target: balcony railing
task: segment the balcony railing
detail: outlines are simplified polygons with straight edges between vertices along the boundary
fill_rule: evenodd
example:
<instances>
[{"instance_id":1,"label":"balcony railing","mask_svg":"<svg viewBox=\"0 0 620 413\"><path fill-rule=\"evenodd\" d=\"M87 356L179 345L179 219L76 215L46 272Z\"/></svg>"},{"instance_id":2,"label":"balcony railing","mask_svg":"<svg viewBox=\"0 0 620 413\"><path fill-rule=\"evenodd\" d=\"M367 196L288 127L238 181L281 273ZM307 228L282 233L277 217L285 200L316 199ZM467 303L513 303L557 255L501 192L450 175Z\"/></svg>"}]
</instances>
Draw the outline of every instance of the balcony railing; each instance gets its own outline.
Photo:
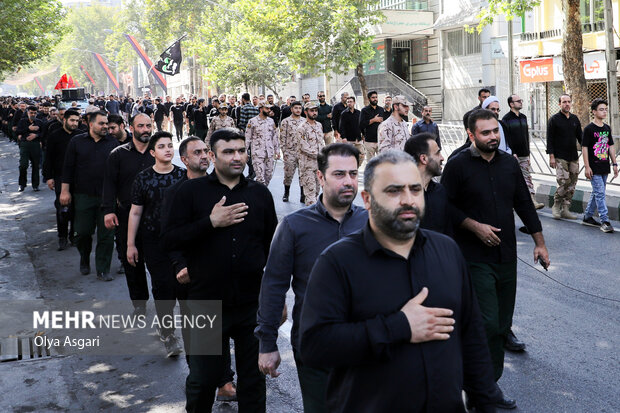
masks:
<instances>
[{"instance_id":1,"label":"balcony railing","mask_svg":"<svg viewBox=\"0 0 620 413\"><path fill-rule=\"evenodd\" d=\"M428 0L381 0L379 6L382 9L388 9L411 10L428 10Z\"/></svg>"}]
</instances>

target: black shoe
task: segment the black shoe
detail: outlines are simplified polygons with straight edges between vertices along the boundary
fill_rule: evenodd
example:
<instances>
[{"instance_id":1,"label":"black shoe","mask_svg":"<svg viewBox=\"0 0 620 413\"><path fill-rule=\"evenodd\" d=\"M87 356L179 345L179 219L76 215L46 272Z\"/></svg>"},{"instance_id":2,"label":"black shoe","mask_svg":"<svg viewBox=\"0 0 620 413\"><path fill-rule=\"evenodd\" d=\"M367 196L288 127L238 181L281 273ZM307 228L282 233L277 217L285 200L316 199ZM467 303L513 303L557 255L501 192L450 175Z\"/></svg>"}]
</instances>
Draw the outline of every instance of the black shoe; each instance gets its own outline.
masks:
<instances>
[{"instance_id":1,"label":"black shoe","mask_svg":"<svg viewBox=\"0 0 620 413\"><path fill-rule=\"evenodd\" d=\"M282 200L284 202L288 202L289 200L289 198L290 186L286 186L285 184L285 191Z\"/></svg>"},{"instance_id":2,"label":"black shoe","mask_svg":"<svg viewBox=\"0 0 620 413\"><path fill-rule=\"evenodd\" d=\"M101 280L102 281L110 281L114 280L114 277L108 273L100 272L98 272L97 275L97 279Z\"/></svg>"},{"instance_id":3,"label":"black shoe","mask_svg":"<svg viewBox=\"0 0 620 413\"><path fill-rule=\"evenodd\" d=\"M585 225L596 227L600 227L601 225L601 223L596 220L592 217L586 218L584 217L583 221L582 219L582 224Z\"/></svg>"},{"instance_id":4,"label":"black shoe","mask_svg":"<svg viewBox=\"0 0 620 413\"><path fill-rule=\"evenodd\" d=\"M501 400L500 400L495 403L495 407L502 409L514 409L517 407L516 400L506 397L502 391L496 383L496 387L499 392L500 392L501 396Z\"/></svg>"},{"instance_id":5,"label":"black shoe","mask_svg":"<svg viewBox=\"0 0 620 413\"><path fill-rule=\"evenodd\" d=\"M80 271L82 275L86 275L90 274L91 268L90 270L90 265L88 261L80 259Z\"/></svg>"},{"instance_id":6,"label":"black shoe","mask_svg":"<svg viewBox=\"0 0 620 413\"><path fill-rule=\"evenodd\" d=\"M175 357L179 355L183 350L181 347L177 338L174 334L170 334L163 340L165 345L166 353L166 357Z\"/></svg>"},{"instance_id":7,"label":"black shoe","mask_svg":"<svg viewBox=\"0 0 620 413\"><path fill-rule=\"evenodd\" d=\"M504 344L504 348L507 350L515 352L521 352L525 351L526 346L523 342L516 338L515 334L510 330L508 335Z\"/></svg>"},{"instance_id":8,"label":"black shoe","mask_svg":"<svg viewBox=\"0 0 620 413\"><path fill-rule=\"evenodd\" d=\"M117 274L125 274L125 270L123 265L121 264L118 270L117 269Z\"/></svg>"},{"instance_id":9,"label":"black shoe","mask_svg":"<svg viewBox=\"0 0 620 413\"><path fill-rule=\"evenodd\" d=\"M68 241L67 238L59 238L59 242L58 251L62 251L66 249L68 245Z\"/></svg>"},{"instance_id":10,"label":"black shoe","mask_svg":"<svg viewBox=\"0 0 620 413\"><path fill-rule=\"evenodd\" d=\"M23 192L25 190L25 186L19 186L18 192Z\"/></svg>"},{"instance_id":11,"label":"black shoe","mask_svg":"<svg viewBox=\"0 0 620 413\"><path fill-rule=\"evenodd\" d=\"M33 187L33 191L35 192L39 192L40 191L39 187Z\"/></svg>"}]
</instances>

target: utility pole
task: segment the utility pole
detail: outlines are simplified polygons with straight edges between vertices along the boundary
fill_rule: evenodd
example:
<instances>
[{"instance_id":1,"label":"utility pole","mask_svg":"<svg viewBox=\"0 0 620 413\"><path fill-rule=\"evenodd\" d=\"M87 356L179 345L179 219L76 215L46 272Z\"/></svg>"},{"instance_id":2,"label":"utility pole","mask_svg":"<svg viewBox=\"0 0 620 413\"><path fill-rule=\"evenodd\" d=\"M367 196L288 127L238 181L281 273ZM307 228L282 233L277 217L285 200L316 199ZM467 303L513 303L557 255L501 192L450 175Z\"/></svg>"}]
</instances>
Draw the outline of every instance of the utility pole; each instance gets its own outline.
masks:
<instances>
[{"instance_id":1,"label":"utility pole","mask_svg":"<svg viewBox=\"0 0 620 413\"><path fill-rule=\"evenodd\" d=\"M508 77L509 95L515 93L514 88L514 70L513 65L514 63L513 43L513 20L507 20L507 27L508 49Z\"/></svg>"},{"instance_id":2,"label":"utility pole","mask_svg":"<svg viewBox=\"0 0 620 413\"><path fill-rule=\"evenodd\" d=\"M612 131L615 137L620 136L620 119L618 97L617 79L616 58L616 53L614 43L614 36L613 15L612 0L605 0L604 20L605 26L606 50L607 72L607 82L608 112L609 120ZM613 139L618 143L618 138Z\"/></svg>"}]
</instances>

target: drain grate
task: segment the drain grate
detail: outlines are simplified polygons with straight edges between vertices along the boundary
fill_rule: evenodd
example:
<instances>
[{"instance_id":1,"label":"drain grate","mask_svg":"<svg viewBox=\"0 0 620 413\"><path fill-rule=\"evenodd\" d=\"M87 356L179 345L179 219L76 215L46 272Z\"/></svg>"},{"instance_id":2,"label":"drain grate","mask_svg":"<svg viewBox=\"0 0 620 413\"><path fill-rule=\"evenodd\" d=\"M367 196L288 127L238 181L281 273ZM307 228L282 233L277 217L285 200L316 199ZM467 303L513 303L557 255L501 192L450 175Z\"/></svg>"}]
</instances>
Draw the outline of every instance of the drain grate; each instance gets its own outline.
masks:
<instances>
[{"instance_id":1,"label":"drain grate","mask_svg":"<svg viewBox=\"0 0 620 413\"><path fill-rule=\"evenodd\" d=\"M51 357L50 350L43 345L39 345L35 344L34 337L29 337L19 336L0 339L0 362L32 360ZM39 342L41 338L36 341Z\"/></svg>"}]
</instances>

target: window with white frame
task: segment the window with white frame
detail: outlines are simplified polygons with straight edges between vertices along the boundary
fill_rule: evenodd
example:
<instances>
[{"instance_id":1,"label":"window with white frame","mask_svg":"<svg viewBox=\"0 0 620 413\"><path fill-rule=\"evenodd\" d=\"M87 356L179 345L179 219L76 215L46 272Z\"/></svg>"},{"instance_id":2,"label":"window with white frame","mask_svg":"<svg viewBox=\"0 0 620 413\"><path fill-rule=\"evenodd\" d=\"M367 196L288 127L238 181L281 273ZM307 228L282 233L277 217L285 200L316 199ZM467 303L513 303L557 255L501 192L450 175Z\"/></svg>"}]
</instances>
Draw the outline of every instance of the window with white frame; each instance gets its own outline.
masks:
<instances>
[{"instance_id":1,"label":"window with white frame","mask_svg":"<svg viewBox=\"0 0 620 413\"><path fill-rule=\"evenodd\" d=\"M444 57L472 55L480 53L480 37L477 32L471 33L466 32L464 29L455 29L457 30L444 31L443 40Z\"/></svg>"}]
</instances>

